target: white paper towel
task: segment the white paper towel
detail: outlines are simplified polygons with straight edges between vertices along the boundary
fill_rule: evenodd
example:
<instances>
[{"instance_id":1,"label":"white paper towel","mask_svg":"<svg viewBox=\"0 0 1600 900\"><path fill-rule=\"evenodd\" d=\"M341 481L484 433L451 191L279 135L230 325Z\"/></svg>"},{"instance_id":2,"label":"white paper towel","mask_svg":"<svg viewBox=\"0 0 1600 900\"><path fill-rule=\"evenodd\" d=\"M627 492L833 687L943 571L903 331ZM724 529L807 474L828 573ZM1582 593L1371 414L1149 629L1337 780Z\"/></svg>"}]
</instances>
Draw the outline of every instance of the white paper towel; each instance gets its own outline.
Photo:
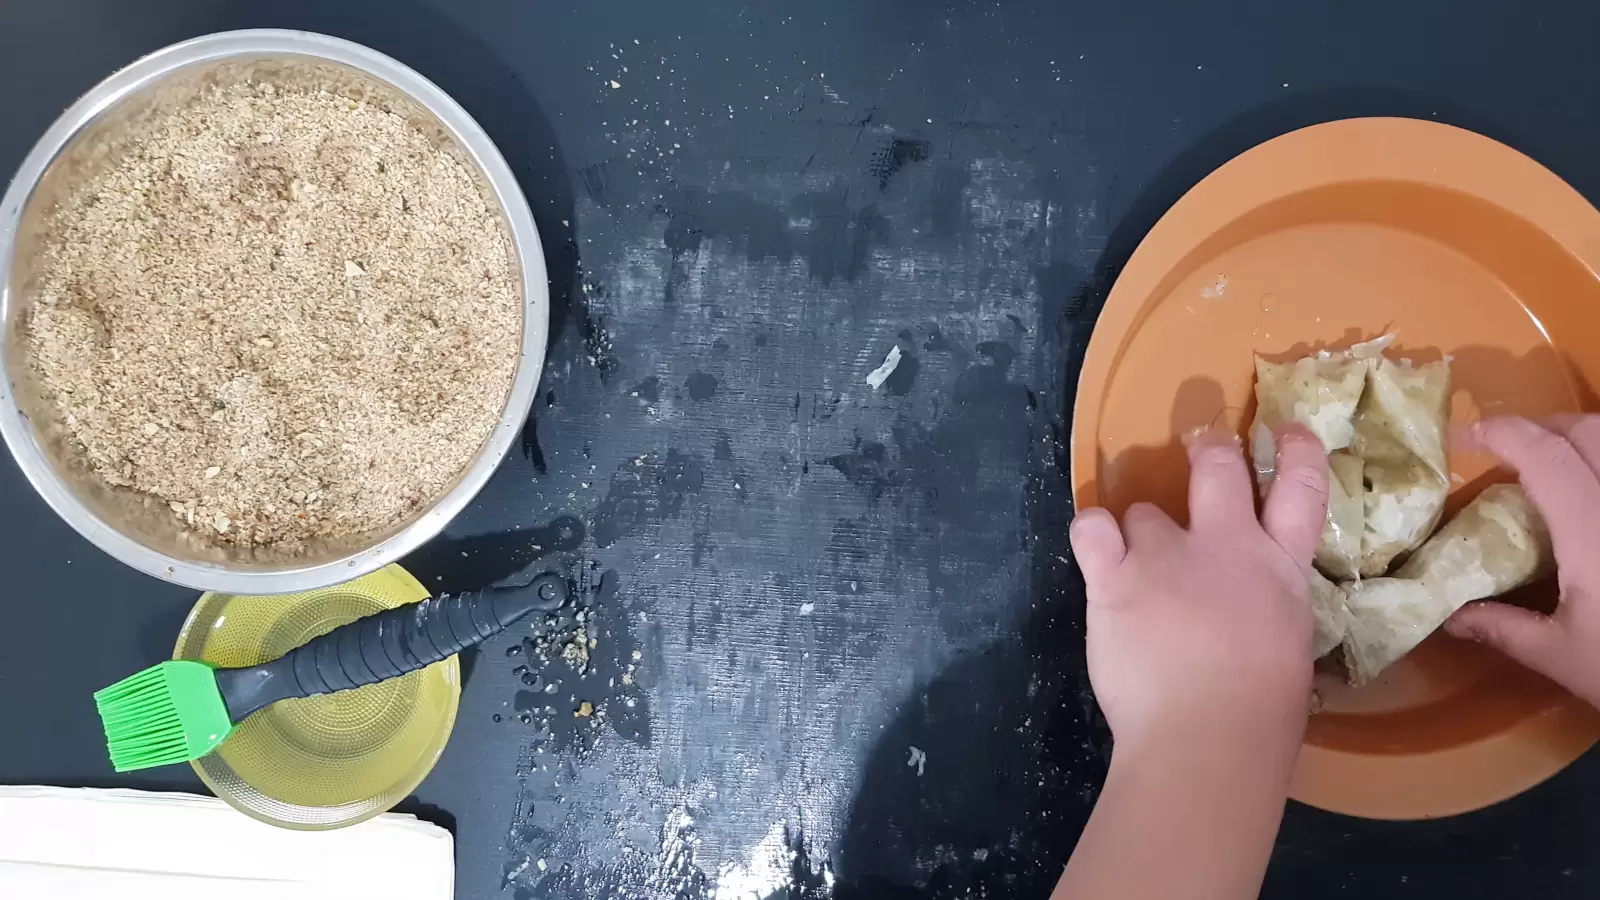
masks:
<instances>
[{"instance_id":1,"label":"white paper towel","mask_svg":"<svg viewBox=\"0 0 1600 900\"><path fill-rule=\"evenodd\" d=\"M447 831L407 815L387 814L348 828L317 832L291 831L256 822L214 798L186 794L28 786L0 787L0 899L116 898L120 900L172 900L192 897L207 900L323 900L453 900L453 839Z\"/></svg>"}]
</instances>

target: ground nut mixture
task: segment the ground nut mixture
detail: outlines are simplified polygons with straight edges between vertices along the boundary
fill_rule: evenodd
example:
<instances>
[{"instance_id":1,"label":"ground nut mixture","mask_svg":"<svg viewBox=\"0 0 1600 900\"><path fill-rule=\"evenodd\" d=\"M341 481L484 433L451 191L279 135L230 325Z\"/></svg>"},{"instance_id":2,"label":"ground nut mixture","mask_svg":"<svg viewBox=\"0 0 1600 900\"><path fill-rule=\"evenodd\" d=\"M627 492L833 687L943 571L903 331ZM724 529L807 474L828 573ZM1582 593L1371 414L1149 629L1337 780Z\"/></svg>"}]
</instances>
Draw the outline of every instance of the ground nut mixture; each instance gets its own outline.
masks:
<instances>
[{"instance_id":1,"label":"ground nut mixture","mask_svg":"<svg viewBox=\"0 0 1600 900\"><path fill-rule=\"evenodd\" d=\"M54 213L27 332L41 381L94 467L109 482L159 497L185 523L224 543L260 545L355 533L391 525L434 496L468 464L499 418L518 358L522 323L521 295L506 234L463 167L398 115L332 93L247 84L212 90L153 124L151 133Z\"/></svg>"}]
</instances>

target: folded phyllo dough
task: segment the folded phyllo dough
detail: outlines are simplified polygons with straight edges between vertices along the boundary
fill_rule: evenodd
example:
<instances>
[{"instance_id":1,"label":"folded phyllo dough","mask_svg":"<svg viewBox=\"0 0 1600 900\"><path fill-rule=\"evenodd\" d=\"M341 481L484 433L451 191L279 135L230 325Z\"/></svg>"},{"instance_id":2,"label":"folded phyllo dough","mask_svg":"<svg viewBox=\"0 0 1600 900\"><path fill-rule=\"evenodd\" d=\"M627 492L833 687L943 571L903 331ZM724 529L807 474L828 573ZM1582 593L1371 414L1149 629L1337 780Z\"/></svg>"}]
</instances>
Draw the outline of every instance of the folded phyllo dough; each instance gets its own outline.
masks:
<instances>
[{"instance_id":1,"label":"folded phyllo dough","mask_svg":"<svg viewBox=\"0 0 1600 900\"><path fill-rule=\"evenodd\" d=\"M1255 357L1257 410L1250 431L1251 456L1261 493L1267 492L1274 474L1276 450L1273 430L1286 424L1299 423L1312 432L1328 451L1340 451L1349 446L1354 436L1354 421L1372 360L1354 350L1338 353L1322 353L1288 363L1276 363ZM1336 454L1340 458L1330 460L1330 482L1336 482L1316 560L1318 566L1334 579L1353 577L1359 572L1363 510L1359 460L1346 454Z\"/></svg>"},{"instance_id":2,"label":"folded phyllo dough","mask_svg":"<svg viewBox=\"0 0 1600 900\"><path fill-rule=\"evenodd\" d=\"M1465 603L1498 595L1530 582L1552 570L1554 563L1548 531L1533 504L1519 484L1490 486L1411 555L1392 577L1371 578L1342 585L1345 610L1345 632L1341 644L1343 661L1352 684L1364 684L1416 646Z\"/></svg>"},{"instance_id":3,"label":"folded phyllo dough","mask_svg":"<svg viewBox=\"0 0 1600 900\"><path fill-rule=\"evenodd\" d=\"M1309 598L1313 613L1314 623L1312 650L1314 659L1320 659L1341 645L1346 633L1346 616L1345 589L1313 569L1309 582Z\"/></svg>"},{"instance_id":4,"label":"folded phyllo dough","mask_svg":"<svg viewBox=\"0 0 1600 900\"><path fill-rule=\"evenodd\" d=\"M1445 435L1449 416L1450 372L1445 361L1416 366L1379 358L1368 372L1366 387L1355 416L1351 452L1362 460L1365 491L1360 573L1364 577L1384 576L1397 558L1422 544L1437 524L1450 488Z\"/></svg>"},{"instance_id":5,"label":"folded phyllo dough","mask_svg":"<svg viewBox=\"0 0 1600 900\"><path fill-rule=\"evenodd\" d=\"M1329 453L1329 503L1322 536L1314 558L1315 565L1330 578L1340 580L1359 578L1365 520L1364 462L1343 449Z\"/></svg>"}]
</instances>

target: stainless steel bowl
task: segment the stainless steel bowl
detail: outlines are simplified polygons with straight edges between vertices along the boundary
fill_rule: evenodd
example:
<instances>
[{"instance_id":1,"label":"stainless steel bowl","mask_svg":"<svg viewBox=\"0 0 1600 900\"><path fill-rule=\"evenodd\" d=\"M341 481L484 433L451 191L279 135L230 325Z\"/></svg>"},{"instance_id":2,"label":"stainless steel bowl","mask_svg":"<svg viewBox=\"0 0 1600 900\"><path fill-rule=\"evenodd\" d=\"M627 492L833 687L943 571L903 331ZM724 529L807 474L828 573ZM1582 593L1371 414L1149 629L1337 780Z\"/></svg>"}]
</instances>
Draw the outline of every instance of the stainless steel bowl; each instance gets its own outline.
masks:
<instances>
[{"instance_id":1,"label":"stainless steel bowl","mask_svg":"<svg viewBox=\"0 0 1600 900\"><path fill-rule=\"evenodd\" d=\"M67 110L32 149L0 203L0 366L0 432L24 474L47 503L84 537L122 562L152 575L195 588L239 594L287 593L329 586L377 570L435 536L485 484L520 431L536 391L547 343L549 300L545 264L531 212L507 164L479 125L436 85L395 60L363 46L319 34L280 30L246 30L209 35L165 48L110 76ZM520 270L525 304L521 357L499 424L469 465L433 503L387 531L290 550L220 548L185 531L154 497L108 486L90 470L39 390L21 332L30 299L32 259L36 259L43 222L52 207L100 164L106 142L136 126L141 119L193 96L201 88L251 78L318 85L368 99L405 116L473 171L489 205L500 213Z\"/></svg>"}]
</instances>

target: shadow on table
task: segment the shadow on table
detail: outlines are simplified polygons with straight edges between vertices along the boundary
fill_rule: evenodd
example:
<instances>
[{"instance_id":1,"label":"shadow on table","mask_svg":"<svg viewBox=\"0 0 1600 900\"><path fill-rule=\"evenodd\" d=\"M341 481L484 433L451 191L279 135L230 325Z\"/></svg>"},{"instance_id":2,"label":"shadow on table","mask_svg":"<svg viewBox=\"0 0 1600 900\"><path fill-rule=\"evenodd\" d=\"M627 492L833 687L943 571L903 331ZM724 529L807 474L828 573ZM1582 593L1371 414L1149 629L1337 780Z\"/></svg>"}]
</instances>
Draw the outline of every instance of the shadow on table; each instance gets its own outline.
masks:
<instances>
[{"instance_id":1,"label":"shadow on table","mask_svg":"<svg viewBox=\"0 0 1600 900\"><path fill-rule=\"evenodd\" d=\"M1031 596L1018 598L1011 608L1028 611L1016 640L996 642L959 660L936 677L883 732L864 768L834 864L837 898L1046 897L1087 818L1109 762L1111 741L1089 687L1083 650L1084 590L1066 538L1072 511L1066 503L1058 510L1043 509L1027 524L1033 537ZM1040 272L1041 303L1059 322L1048 322L1069 344L1055 479L1066 478L1073 393L1092 324L1118 275L1145 234L1179 197L1213 169L1261 141L1317 122L1357 116L1405 116L1451 122L1499 138L1505 133L1495 123L1434 97L1378 88L1353 88L1295 95L1237 117L1204 136L1149 182L1118 221L1092 273L1053 263ZM802 857L787 897L810 896L817 880ZM907 777L909 747L921 748L928 755L922 777Z\"/></svg>"}]
</instances>

